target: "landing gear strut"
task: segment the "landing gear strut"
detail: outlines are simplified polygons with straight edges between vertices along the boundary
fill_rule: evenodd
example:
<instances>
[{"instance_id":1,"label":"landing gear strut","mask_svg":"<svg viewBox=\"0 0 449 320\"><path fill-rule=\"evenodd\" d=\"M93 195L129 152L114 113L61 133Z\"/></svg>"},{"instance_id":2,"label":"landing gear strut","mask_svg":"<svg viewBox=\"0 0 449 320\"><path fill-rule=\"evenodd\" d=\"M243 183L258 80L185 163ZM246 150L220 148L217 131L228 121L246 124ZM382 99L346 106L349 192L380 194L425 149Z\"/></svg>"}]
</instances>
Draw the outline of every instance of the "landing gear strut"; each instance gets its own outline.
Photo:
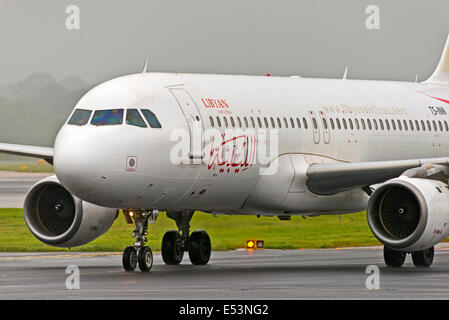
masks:
<instances>
[{"instance_id":1,"label":"landing gear strut","mask_svg":"<svg viewBox=\"0 0 449 320\"><path fill-rule=\"evenodd\" d=\"M391 267L395 267L397 268L402 267L405 261L407 253L391 249L385 246L384 247L384 259L387 266ZM434 247L421 251L411 252L413 262L416 267L429 267L432 265L434 257Z\"/></svg>"},{"instance_id":2,"label":"landing gear strut","mask_svg":"<svg viewBox=\"0 0 449 320\"><path fill-rule=\"evenodd\" d=\"M206 231L201 230L197 230L190 234L190 222L195 211L187 211L171 212L167 210L167 217L174 219L179 230L170 230L165 233L161 244L162 255L164 262L169 265L178 265L182 260L184 255L184 251L188 251L191 262L196 265L204 265L208 263L211 253L211 244L209 236Z\"/></svg>"},{"instance_id":3,"label":"landing gear strut","mask_svg":"<svg viewBox=\"0 0 449 320\"><path fill-rule=\"evenodd\" d=\"M134 271L138 264L140 271L149 272L153 264L153 255L150 247L144 245L148 240L146 236L148 235L148 223L150 219L154 222L157 217L157 212L153 212L140 210L124 210L124 214L127 221L135 224L136 228L133 232L133 236L136 238L134 245L126 247L123 253L122 262L123 266L126 271Z\"/></svg>"}]
</instances>

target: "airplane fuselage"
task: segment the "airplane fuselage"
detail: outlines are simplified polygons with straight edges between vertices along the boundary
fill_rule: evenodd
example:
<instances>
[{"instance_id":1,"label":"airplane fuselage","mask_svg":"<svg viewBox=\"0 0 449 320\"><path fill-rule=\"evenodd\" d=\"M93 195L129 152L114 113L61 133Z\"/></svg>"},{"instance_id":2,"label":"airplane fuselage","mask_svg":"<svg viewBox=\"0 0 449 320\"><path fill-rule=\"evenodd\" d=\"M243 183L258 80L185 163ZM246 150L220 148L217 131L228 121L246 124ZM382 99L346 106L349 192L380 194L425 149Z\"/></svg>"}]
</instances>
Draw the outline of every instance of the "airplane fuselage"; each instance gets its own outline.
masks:
<instances>
[{"instance_id":1,"label":"airplane fuselage","mask_svg":"<svg viewBox=\"0 0 449 320\"><path fill-rule=\"evenodd\" d=\"M183 210L191 208L213 213L246 214L320 214L356 212L365 209L368 197L362 189L355 189L323 197L309 191L307 184L306 169L313 163L378 161L385 160L444 157L448 155L449 145L448 110L449 92L445 86L401 82L244 76L144 73L114 79L96 87L80 100L75 109L95 110L120 109L149 109L156 115L162 128L139 127L127 124L124 119L122 124L99 126L88 123L84 125L65 124L57 136L54 151L54 164L57 177L66 188L81 199L104 207ZM180 156L181 162L174 161L178 132L186 132L191 139L187 143L188 152ZM277 169L273 174L265 175L260 172L276 164ZM225 151L217 148L213 141L216 136L221 136L220 145ZM192 140L196 129L203 135L198 141ZM231 154L226 160L221 152ZM275 144L274 152L270 152L270 147Z\"/></svg>"}]
</instances>

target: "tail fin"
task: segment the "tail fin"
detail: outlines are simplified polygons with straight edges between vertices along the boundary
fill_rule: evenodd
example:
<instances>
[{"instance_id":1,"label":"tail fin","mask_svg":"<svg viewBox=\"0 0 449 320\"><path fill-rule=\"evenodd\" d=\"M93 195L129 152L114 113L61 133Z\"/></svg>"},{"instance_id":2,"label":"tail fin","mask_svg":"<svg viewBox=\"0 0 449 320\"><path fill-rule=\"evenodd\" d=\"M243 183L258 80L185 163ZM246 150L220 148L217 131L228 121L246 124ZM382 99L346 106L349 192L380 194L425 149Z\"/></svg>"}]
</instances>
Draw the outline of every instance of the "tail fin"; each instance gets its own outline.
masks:
<instances>
[{"instance_id":1,"label":"tail fin","mask_svg":"<svg viewBox=\"0 0 449 320\"><path fill-rule=\"evenodd\" d=\"M443 53L441 57L438 65L434 73L423 83L427 83L443 85L449 85L449 36L448 36Z\"/></svg>"}]
</instances>

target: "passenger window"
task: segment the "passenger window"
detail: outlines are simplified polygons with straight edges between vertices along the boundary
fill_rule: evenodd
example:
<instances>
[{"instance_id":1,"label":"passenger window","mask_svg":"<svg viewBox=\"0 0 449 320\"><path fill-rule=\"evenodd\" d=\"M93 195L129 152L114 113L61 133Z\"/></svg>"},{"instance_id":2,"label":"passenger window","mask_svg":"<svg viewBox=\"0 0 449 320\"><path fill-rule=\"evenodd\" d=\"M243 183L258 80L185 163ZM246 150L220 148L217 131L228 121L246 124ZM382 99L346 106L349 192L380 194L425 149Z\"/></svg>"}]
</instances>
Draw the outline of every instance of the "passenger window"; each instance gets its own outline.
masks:
<instances>
[{"instance_id":1,"label":"passenger window","mask_svg":"<svg viewBox=\"0 0 449 320\"><path fill-rule=\"evenodd\" d=\"M426 131L426 129L425 124L423 120L421 120L421 125L422 131Z\"/></svg>"},{"instance_id":2,"label":"passenger window","mask_svg":"<svg viewBox=\"0 0 449 320\"><path fill-rule=\"evenodd\" d=\"M210 117L210 121L211 127L214 127L214 122L212 117Z\"/></svg>"},{"instance_id":3,"label":"passenger window","mask_svg":"<svg viewBox=\"0 0 449 320\"><path fill-rule=\"evenodd\" d=\"M315 130L319 128L318 127L317 122L315 118L312 118L313 126Z\"/></svg>"},{"instance_id":4,"label":"passenger window","mask_svg":"<svg viewBox=\"0 0 449 320\"><path fill-rule=\"evenodd\" d=\"M76 109L68 123L68 124L82 126L87 124L89 120L90 116L92 112L91 110L77 109Z\"/></svg>"},{"instance_id":5,"label":"passenger window","mask_svg":"<svg viewBox=\"0 0 449 320\"><path fill-rule=\"evenodd\" d=\"M419 131L420 130L419 125L419 123L416 119L415 121L415 126L417 131Z\"/></svg>"},{"instance_id":6,"label":"passenger window","mask_svg":"<svg viewBox=\"0 0 449 320\"><path fill-rule=\"evenodd\" d=\"M260 118L258 117L257 116L257 120L259 128L262 128L262 123Z\"/></svg>"},{"instance_id":7,"label":"passenger window","mask_svg":"<svg viewBox=\"0 0 449 320\"><path fill-rule=\"evenodd\" d=\"M151 111L147 109L141 109L141 111L151 128L161 128L161 125L155 114Z\"/></svg>"},{"instance_id":8,"label":"passenger window","mask_svg":"<svg viewBox=\"0 0 449 320\"><path fill-rule=\"evenodd\" d=\"M354 119L357 131L358 129L359 131L360 127L358 119Z\"/></svg>"},{"instance_id":9,"label":"passenger window","mask_svg":"<svg viewBox=\"0 0 449 320\"><path fill-rule=\"evenodd\" d=\"M225 127L228 128L228 121L226 117L223 117Z\"/></svg>"},{"instance_id":10,"label":"passenger window","mask_svg":"<svg viewBox=\"0 0 449 320\"><path fill-rule=\"evenodd\" d=\"M379 119L379 124L382 131L384 130L384 125L382 119Z\"/></svg>"},{"instance_id":11,"label":"passenger window","mask_svg":"<svg viewBox=\"0 0 449 320\"><path fill-rule=\"evenodd\" d=\"M388 120L389 119L385 119L385 122L386 128L389 132L390 128L390 124Z\"/></svg>"},{"instance_id":12,"label":"passenger window","mask_svg":"<svg viewBox=\"0 0 449 320\"><path fill-rule=\"evenodd\" d=\"M288 128L288 123L286 118L284 116L283 120L284 118L284 123L286 128Z\"/></svg>"},{"instance_id":13,"label":"passenger window","mask_svg":"<svg viewBox=\"0 0 449 320\"><path fill-rule=\"evenodd\" d=\"M277 118L278 127L281 128L282 128L282 126L281 122L279 118Z\"/></svg>"},{"instance_id":14,"label":"passenger window","mask_svg":"<svg viewBox=\"0 0 449 320\"><path fill-rule=\"evenodd\" d=\"M253 117L250 118L252 128L255 128L255 122Z\"/></svg>"},{"instance_id":15,"label":"passenger window","mask_svg":"<svg viewBox=\"0 0 449 320\"><path fill-rule=\"evenodd\" d=\"M347 120L349 121L349 125L351 130L355 129L354 128L353 124L352 119Z\"/></svg>"},{"instance_id":16,"label":"passenger window","mask_svg":"<svg viewBox=\"0 0 449 320\"><path fill-rule=\"evenodd\" d=\"M222 128L221 127L221 121L219 117L217 115L216 119L218 127Z\"/></svg>"},{"instance_id":17,"label":"passenger window","mask_svg":"<svg viewBox=\"0 0 449 320\"><path fill-rule=\"evenodd\" d=\"M335 129L335 124L333 118L330 118L330 123L332 131L333 130Z\"/></svg>"},{"instance_id":18,"label":"passenger window","mask_svg":"<svg viewBox=\"0 0 449 320\"><path fill-rule=\"evenodd\" d=\"M244 117L244 123L246 128L248 128L248 121L246 117Z\"/></svg>"},{"instance_id":19,"label":"passenger window","mask_svg":"<svg viewBox=\"0 0 449 320\"><path fill-rule=\"evenodd\" d=\"M266 117L264 117L264 120L265 128L268 128L269 126L268 121Z\"/></svg>"},{"instance_id":20,"label":"passenger window","mask_svg":"<svg viewBox=\"0 0 449 320\"><path fill-rule=\"evenodd\" d=\"M449 131L449 127L447 121L444 121L445 131Z\"/></svg>"},{"instance_id":21,"label":"passenger window","mask_svg":"<svg viewBox=\"0 0 449 320\"><path fill-rule=\"evenodd\" d=\"M240 117L237 117L237 121L239 128L242 128L242 123Z\"/></svg>"},{"instance_id":22,"label":"passenger window","mask_svg":"<svg viewBox=\"0 0 449 320\"><path fill-rule=\"evenodd\" d=\"M414 131L414 128L412 120L409 120L409 126L411 131Z\"/></svg>"},{"instance_id":23,"label":"passenger window","mask_svg":"<svg viewBox=\"0 0 449 320\"><path fill-rule=\"evenodd\" d=\"M434 119L432 122L434 130L435 131L437 131L436 121L435 123Z\"/></svg>"},{"instance_id":24,"label":"passenger window","mask_svg":"<svg viewBox=\"0 0 449 320\"><path fill-rule=\"evenodd\" d=\"M296 123L297 121L298 128L301 128L301 123L299 118L296 118Z\"/></svg>"},{"instance_id":25,"label":"passenger window","mask_svg":"<svg viewBox=\"0 0 449 320\"><path fill-rule=\"evenodd\" d=\"M337 126L340 131L341 128L341 124L339 118L336 118L336 120Z\"/></svg>"},{"instance_id":26,"label":"passenger window","mask_svg":"<svg viewBox=\"0 0 449 320\"><path fill-rule=\"evenodd\" d=\"M398 130L402 131L402 126L400 120L397 120L397 124Z\"/></svg>"},{"instance_id":27,"label":"passenger window","mask_svg":"<svg viewBox=\"0 0 449 320\"><path fill-rule=\"evenodd\" d=\"M235 127L235 123L233 117L230 117L231 126L234 127Z\"/></svg>"},{"instance_id":28,"label":"passenger window","mask_svg":"<svg viewBox=\"0 0 449 320\"><path fill-rule=\"evenodd\" d=\"M137 109L128 109L127 112L126 119L126 123L129 125L145 128L147 127L147 126L142 118L139 113Z\"/></svg>"},{"instance_id":29,"label":"passenger window","mask_svg":"<svg viewBox=\"0 0 449 320\"><path fill-rule=\"evenodd\" d=\"M364 120L362 117L361 121L362 129L365 130L366 130L366 125Z\"/></svg>"},{"instance_id":30,"label":"passenger window","mask_svg":"<svg viewBox=\"0 0 449 320\"><path fill-rule=\"evenodd\" d=\"M115 125L120 125L123 123L123 119L124 109L115 109L111 110L101 110L95 111L95 112L92 119L91 124L96 126Z\"/></svg>"},{"instance_id":31,"label":"passenger window","mask_svg":"<svg viewBox=\"0 0 449 320\"><path fill-rule=\"evenodd\" d=\"M403 124L405 132L406 131L408 131L407 123L406 120L403 120Z\"/></svg>"},{"instance_id":32,"label":"passenger window","mask_svg":"<svg viewBox=\"0 0 449 320\"><path fill-rule=\"evenodd\" d=\"M378 125L376 119L373 119L374 129L377 130L378 130Z\"/></svg>"},{"instance_id":33,"label":"passenger window","mask_svg":"<svg viewBox=\"0 0 449 320\"><path fill-rule=\"evenodd\" d=\"M291 117L290 119L291 127L294 128L294 121Z\"/></svg>"},{"instance_id":34,"label":"passenger window","mask_svg":"<svg viewBox=\"0 0 449 320\"><path fill-rule=\"evenodd\" d=\"M324 118L322 118L323 126L326 131L328 129L328 125L326 119Z\"/></svg>"},{"instance_id":35,"label":"passenger window","mask_svg":"<svg viewBox=\"0 0 449 320\"><path fill-rule=\"evenodd\" d=\"M441 121L438 121L438 123L440 131L443 131L443 127Z\"/></svg>"},{"instance_id":36,"label":"passenger window","mask_svg":"<svg viewBox=\"0 0 449 320\"><path fill-rule=\"evenodd\" d=\"M307 120L306 118L303 118L303 122L305 130L306 129L308 129L308 125Z\"/></svg>"},{"instance_id":37,"label":"passenger window","mask_svg":"<svg viewBox=\"0 0 449 320\"><path fill-rule=\"evenodd\" d=\"M392 130L396 131L396 124L394 120L392 118L391 122L391 126Z\"/></svg>"},{"instance_id":38,"label":"passenger window","mask_svg":"<svg viewBox=\"0 0 449 320\"><path fill-rule=\"evenodd\" d=\"M371 122L370 119L367 119L367 122L369 130L373 129L372 128Z\"/></svg>"},{"instance_id":39,"label":"passenger window","mask_svg":"<svg viewBox=\"0 0 449 320\"><path fill-rule=\"evenodd\" d=\"M347 128L347 124L345 118L342 119L344 129L346 130Z\"/></svg>"},{"instance_id":40,"label":"passenger window","mask_svg":"<svg viewBox=\"0 0 449 320\"><path fill-rule=\"evenodd\" d=\"M277 127L275 125L274 119L271 117L270 119L272 127L273 128Z\"/></svg>"},{"instance_id":41,"label":"passenger window","mask_svg":"<svg viewBox=\"0 0 449 320\"><path fill-rule=\"evenodd\" d=\"M427 121L426 124L427 122L427 127L430 132L431 130L431 125L428 119Z\"/></svg>"}]
</instances>

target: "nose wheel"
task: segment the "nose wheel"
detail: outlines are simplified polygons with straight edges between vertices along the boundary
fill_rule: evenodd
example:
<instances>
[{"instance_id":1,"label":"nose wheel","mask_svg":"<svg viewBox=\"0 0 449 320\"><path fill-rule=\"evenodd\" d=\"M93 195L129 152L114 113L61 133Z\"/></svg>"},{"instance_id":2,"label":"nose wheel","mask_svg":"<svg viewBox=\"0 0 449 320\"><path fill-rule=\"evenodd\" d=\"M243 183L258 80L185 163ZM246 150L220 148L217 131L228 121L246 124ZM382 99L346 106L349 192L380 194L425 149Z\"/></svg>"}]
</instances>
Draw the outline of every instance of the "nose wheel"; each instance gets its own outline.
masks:
<instances>
[{"instance_id":1,"label":"nose wheel","mask_svg":"<svg viewBox=\"0 0 449 320\"><path fill-rule=\"evenodd\" d=\"M153 256L151 248L144 245L148 240L146 236L148 235L148 224L150 219L153 224L157 217L157 212L153 212L137 210L136 211L130 210L124 210L125 218L128 222L134 222L136 229L133 231L133 235L136 239L134 245L126 247L123 253L122 260L123 267L125 271L134 271L138 264L140 271L147 272L151 270L153 263Z\"/></svg>"}]
</instances>

